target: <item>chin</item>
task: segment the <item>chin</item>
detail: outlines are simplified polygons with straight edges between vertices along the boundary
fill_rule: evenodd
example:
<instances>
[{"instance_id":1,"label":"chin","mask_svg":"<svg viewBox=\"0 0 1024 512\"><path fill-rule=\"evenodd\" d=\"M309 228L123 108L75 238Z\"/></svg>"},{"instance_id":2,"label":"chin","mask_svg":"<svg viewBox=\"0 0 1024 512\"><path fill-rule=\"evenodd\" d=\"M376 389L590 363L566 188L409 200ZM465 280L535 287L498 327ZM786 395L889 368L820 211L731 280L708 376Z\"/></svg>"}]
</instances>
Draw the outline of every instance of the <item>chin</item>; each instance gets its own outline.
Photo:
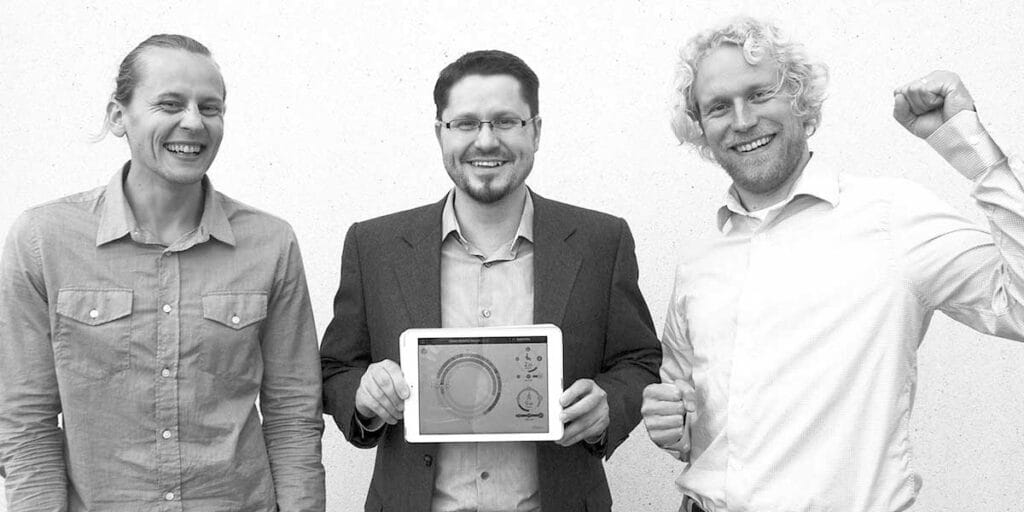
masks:
<instances>
[{"instance_id":1,"label":"chin","mask_svg":"<svg viewBox=\"0 0 1024 512\"><path fill-rule=\"evenodd\" d=\"M192 185L198 183L200 183L207 173L208 167L207 168L192 170L193 169L168 172L163 174L164 179L172 183L179 185Z\"/></svg>"},{"instance_id":2,"label":"chin","mask_svg":"<svg viewBox=\"0 0 1024 512\"><path fill-rule=\"evenodd\" d=\"M485 185L483 186L462 188L467 195L479 203L486 204L493 204L503 199L508 196L511 190L509 187L496 188Z\"/></svg>"}]
</instances>

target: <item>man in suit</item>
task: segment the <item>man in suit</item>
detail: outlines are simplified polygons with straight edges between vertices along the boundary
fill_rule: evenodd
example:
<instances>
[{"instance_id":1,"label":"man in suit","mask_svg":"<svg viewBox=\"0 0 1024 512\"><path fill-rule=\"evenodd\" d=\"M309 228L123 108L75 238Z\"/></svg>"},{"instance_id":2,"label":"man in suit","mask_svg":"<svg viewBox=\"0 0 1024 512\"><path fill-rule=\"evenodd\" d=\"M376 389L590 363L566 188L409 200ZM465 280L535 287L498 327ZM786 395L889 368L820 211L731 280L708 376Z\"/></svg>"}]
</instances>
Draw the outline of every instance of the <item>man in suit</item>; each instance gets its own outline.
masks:
<instances>
[{"instance_id":1,"label":"man in suit","mask_svg":"<svg viewBox=\"0 0 1024 512\"><path fill-rule=\"evenodd\" d=\"M438 511L475 510L610 510L611 498L600 457L609 457L638 422L642 388L657 380L661 355L648 310L639 290L633 240L625 220L545 199L525 187L539 143L538 78L522 60L508 53L493 50L468 53L443 69L435 86L436 132L445 167L456 187L437 203L352 225L343 249L340 285L334 303L334 316L321 346L325 408L349 441L362 448L379 447L365 510ZM564 349L563 437L556 442L408 444L403 437L403 402L410 393L399 364L399 335L408 328L498 326L549 322L562 328Z\"/></svg>"}]
</instances>

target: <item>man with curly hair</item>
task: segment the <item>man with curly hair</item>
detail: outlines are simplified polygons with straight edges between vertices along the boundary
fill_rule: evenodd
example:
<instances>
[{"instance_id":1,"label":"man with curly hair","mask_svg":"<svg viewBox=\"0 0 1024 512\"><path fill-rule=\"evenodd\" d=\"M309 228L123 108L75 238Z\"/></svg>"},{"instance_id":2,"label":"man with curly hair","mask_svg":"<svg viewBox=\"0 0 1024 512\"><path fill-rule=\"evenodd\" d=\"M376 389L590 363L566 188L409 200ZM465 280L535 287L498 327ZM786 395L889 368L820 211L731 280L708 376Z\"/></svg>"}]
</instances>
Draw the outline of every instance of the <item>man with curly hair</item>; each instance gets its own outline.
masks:
<instances>
[{"instance_id":1,"label":"man with curly hair","mask_svg":"<svg viewBox=\"0 0 1024 512\"><path fill-rule=\"evenodd\" d=\"M824 152L811 154L807 141L819 125L828 74L825 66L809 59L803 47L785 38L775 26L758 20L744 18L692 38L682 51L674 100L673 127L679 139L724 168L733 181L717 217L720 236L691 248L681 257L663 336L662 382L645 388L642 414L652 440L686 463L677 483L684 495L681 511L905 511L916 499L922 480L912 469L909 422L916 384L916 351L936 309L980 332L1024 340L1024 191L1019 160L1008 160L979 122L972 98L956 74L939 70L894 91L894 118L912 134L925 140L974 186L972 194L988 218L988 229L975 225L920 186L903 180L847 175L844 163Z\"/></svg>"}]
</instances>

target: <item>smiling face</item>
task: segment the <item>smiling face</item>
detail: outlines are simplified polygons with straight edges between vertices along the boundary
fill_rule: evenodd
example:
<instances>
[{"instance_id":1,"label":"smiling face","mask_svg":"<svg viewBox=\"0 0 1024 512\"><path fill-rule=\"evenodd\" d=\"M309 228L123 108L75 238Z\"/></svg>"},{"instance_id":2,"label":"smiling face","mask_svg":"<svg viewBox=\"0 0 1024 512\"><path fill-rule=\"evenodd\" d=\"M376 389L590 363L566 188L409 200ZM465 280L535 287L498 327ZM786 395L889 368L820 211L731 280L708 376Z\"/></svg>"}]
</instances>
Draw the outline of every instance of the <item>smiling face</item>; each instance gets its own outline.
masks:
<instances>
[{"instance_id":1,"label":"smiling face","mask_svg":"<svg viewBox=\"0 0 1024 512\"><path fill-rule=\"evenodd\" d=\"M224 82L212 58L178 49L148 48L141 57L137 67L141 77L126 106L113 99L108 106L112 131L116 136L126 135L131 151L131 172L147 181L158 181L168 185L190 185L200 182L214 160L223 136Z\"/></svg>"},{"instance_id":2,"label":"smiling face","mask_svg":"<svg viewBox=\"0 0 1024 512\"><path fill-rule=\"evenodd\" d=\"M739 46L725 45L710 52L697 66L694 86L695 96L700 113L700 123L710 149L716 160L729 174L747 207L753 209L749 203L764 207L783 199L798 176L809 156L803 119L793 113L790 97L777 92L779 71L776 62L764 57L757 65L747 63Z\"/></svg>"},{"instance_id":3,"label":"smiling face","mask_svg":"<svg viewBox=\"0 0 1024 512\"><path fill-rule=\"evenodd\" d=\"M462 132L439 126L435 130L441 149L444 166L458 189L479 203L488 204L496 202L523 188L525 180L532 169L535 153L539 148L540 122L539 118L520 128L497 132L488 124L483 124L477 132ZM448 104L440 118L444 122L460 119L470 119L489 121L506 118L527 119L531 117L530 110L521 93L519 81L509 75L467 75L450 88Z\"/></svg>"}]
</instances>

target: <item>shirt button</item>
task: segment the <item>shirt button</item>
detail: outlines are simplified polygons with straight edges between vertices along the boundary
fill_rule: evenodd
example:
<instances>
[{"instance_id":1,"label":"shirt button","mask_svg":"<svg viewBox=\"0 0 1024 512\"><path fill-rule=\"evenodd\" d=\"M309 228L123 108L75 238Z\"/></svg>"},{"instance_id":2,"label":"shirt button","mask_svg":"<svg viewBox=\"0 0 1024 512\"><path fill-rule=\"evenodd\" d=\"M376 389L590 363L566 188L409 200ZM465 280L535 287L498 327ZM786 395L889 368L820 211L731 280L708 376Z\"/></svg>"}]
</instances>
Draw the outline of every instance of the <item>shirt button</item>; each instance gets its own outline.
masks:
<instances>
[{"instance_id":1,"label":"shirt button","mask_svg":"<svg viewBox=\"0 0 1024 512\"><path fill-rule=\"evenodd\" d=\"M483 264L484 267L489 268L491 267L493 263L491 262L487 262Z\"/></svg>"},{"instance_id":2,"label":"shirt button","mask_svg":"<svg viewBox=\"0 0 1024 512\"><path fill-rule=\"evenodd\" d=\"M169 430L164 430L162 433L162 437L165 439L170 439L172 435L171 431Z\"/></svg>"},{"instance_id":3,"label":"shirt button","mask_svg":"<svg viewBox=\"0 0 1024 512\"><path fill-rule=\"evenodd\" d=\"M240 322L240 317L236 315L233 315L230 320L231 320L232 324L238 325Z\"/></svg>"},{"instance_id":4,"label":"shirt button","mask_svg":"<svg viewBox=\"0 0 1024 512\"><path fill-rule=\"evenodd\" d=\"M424 461L425 466L429 467L431 466L433 461L433 457L429 455L425 455L423 459Z\"/></svg>"},{"instance_id":5,"label":"shirt button","mask_svg":"<svg viewBox=\"0 0 1024 512\"><path fill-rule=\"evenodd\" d=\"M97 318L99 314L98 310L94 309L93 309L89 311L89 317L93 319Z\"/></svg>"},{"instance_id":6,"label":"shirt button","mask_svg":"<svg viewBox=\"0 0 1024 512\"><path fill-rule=\"evenodd\" d=\"M481 315L485 318L489 318L491 315L491 311L488 309L484 309L481 311Z\"/></svg>"},{"instance_id":7,"label":"shirt button","mask_svg":"<svg viewBox=\"0 0 1024 512\"><path fill-rule=\"evenodd\" d=\"M171 371L167 368L165 368L161 370L161 376L164 377L168 377L171 375Z\"/></svg>"},{"instance_id":8,"label":"shirt button","mask_svg":"<svg viewBox=\"0 0 1024 512\"><path fill-rule=\"evenodd\" d=\"M172 501L174 498L174 493L172 492L167 492L164 496L165 500L168 501Z\"/></svg>"},{"instance_id":9,"label":"shirt button","mask_svg":"<svg viewBox=\"0 0 1024 512\"><path fill-rule=\"evenodd\" d=\"M487 471L485 471L481 473L481 479L486 480L488 479L490 475L489 474Z\"/></svg>"},{"instance_id":10,"label":"shirt button","mask_svg":"<svg viewBox=\"0 0 1024 512\"><path fill-rule=\"evenodd\" d=\"M172 311L172 307L168 304L164 304L162 307L163 312L168 313L169 313Z\"/></svg>"}]
</instances>

